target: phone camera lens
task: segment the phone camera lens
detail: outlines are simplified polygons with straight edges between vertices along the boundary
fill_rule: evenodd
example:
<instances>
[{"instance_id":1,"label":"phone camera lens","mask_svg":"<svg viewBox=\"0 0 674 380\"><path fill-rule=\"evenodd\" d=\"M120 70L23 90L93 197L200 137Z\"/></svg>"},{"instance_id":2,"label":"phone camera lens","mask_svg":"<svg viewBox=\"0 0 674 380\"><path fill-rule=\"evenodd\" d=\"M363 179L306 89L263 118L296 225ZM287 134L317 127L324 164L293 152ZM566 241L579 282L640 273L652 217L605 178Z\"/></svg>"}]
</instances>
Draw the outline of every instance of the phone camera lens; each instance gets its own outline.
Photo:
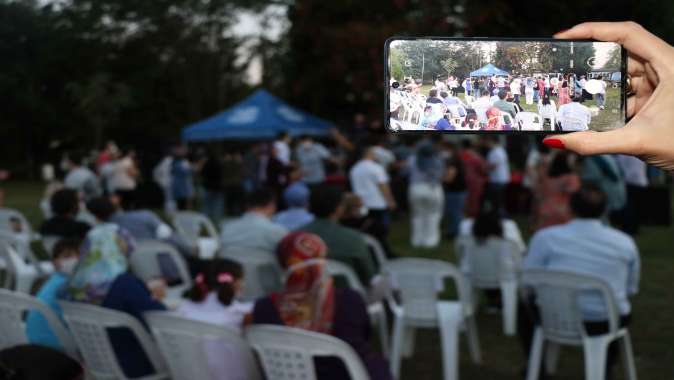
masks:
<instances>
[{"instance_id":1,"label":"phone camera lens","mask_svg":"<svg viewBox=\"0 0 674 380\"><path fill-rule=\"evenodd\" d=\"M400 86L399 82L396 81L392 83L391 86L392 88L396 89Z\"/></svg>"}]
</instances>

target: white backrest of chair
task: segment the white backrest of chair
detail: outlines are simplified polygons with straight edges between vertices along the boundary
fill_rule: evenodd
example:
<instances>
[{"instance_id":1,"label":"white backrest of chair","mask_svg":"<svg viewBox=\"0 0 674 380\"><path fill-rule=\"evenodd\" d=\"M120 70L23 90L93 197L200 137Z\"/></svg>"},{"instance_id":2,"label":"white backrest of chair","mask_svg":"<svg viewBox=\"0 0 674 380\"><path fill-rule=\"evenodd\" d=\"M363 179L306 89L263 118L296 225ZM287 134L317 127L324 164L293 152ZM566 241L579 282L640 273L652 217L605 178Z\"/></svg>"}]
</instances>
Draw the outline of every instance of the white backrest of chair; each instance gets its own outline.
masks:
<instances>
[{"instance_id":1,"label":"white backrest of chair","mask_svg":"<svg viewBox=\"0 0 674 380\"><path fill-rule=\"evenodd\" d=\"M2 232L0 230L0 256L4 259L7 271L5 280L5 284L9 284L12 280L16 280L17 275L20 275L32 272L35 277L37 273L33 267L25 262L19 255L14 246L9 239L5 239Z\"/></svg>"},{"instance_id":2,"label":"white backrest of chair","mask_svg":"<svg viewBox=\"0 0 674 380\"><path fill-rule=\"evenodd\" d=\"M95 379L126 379L117 361L107 330L111 328L127 328L135 335L155 370L156 374L166 374L166 367L156 345L149 334L138 320L129 314L89 304L61 301L60 304L63 310L64 317L76 342L79 347L88 371Z\"/></svg>"},{"instance_id":3,"label":"white backrest of chair","mask_svg":"<svg viewBox=\"0 0 674 380\"><path fill-rule=\"evenodd\" d=\"M28 339L26 333L25 319L28 311L37 311L44 317L53 333L58 339L67 354L74 358L78 358L77 347L70 334L52 309L38 299L32 296L3 289L0 289L0 348L10 347L15 345L28 343Z\"/></svg>"},{"instance_id":4,"label":"white backrest of chair","mask_svg":"<svg viewBox=\"0 0 674 380\"><path fill-rule=\"evenodd\" d=\"M389 261L382 271L388 276L391 288L398 291L402 307L406 317L431 324L437 322L437 312L436 308L437 294L444 290L444 280L448 278L454 280L459 299L466 311L471 310L470 291L463 276L455 266L445 261L420 258L402 258ZM390 296L388 302L395 302Z\"/></svg>"},{"instance_id":5,"label":"white backrest of chair","mask_svg":"<svg viewBox=\"0 0 674 380\"><path fill-rule=\"evenodd\" d=\"M609 285L601 279L591 276L561 271L537 269L531 269L523 272L522 281L526 286L531 286L536 294L536 302L540 312L542 328L547 339L564 343L578 343L584 335L583 316L578 306L578 300L582 293L589 291L599 292L604 300L606 305L611 333L615 333L618 329L618 311L613 293Z\"/></svg>"},{"instance_id":6,"label":"white backrest of chair","mask_svg":"<svg viewBox=\"0 0 674 380\"><path fill-rule=\"evenodd\" d=\"M331 276L336 277L341 277L345 280L349 287L360 294L365 297L366 295L366 287L362 284L354 270L349 266L341 262L334 260L326 260L326 267L327 271Z\"/></svg>"},{"instance_id":7,"label":"white backrest of chair","mask_svg":"<svg viewBox=\"0 0 674 380\"><path fill-rule=\"evenodd\" d=\"M196 241L200 236L202 229L205 229L209 237L218 238L218 234L216 229L210 219L206 216L200 213L193 211L178 211L173 214L173 223L178 232L186 238L192 241Z\"/></svg>"},{"instance_id":8,"label":"white backrest of chair","mask_svg":"<svg viewBox=\"0 0 674 380\"><path fill-rule=\"evenodd\" d=\"M263 251L249 248L239 247L229 247L221 249L217 257L226 258L238 262L243 266L244 272L244 286L242 298L248 300L253 300L267 295L271 292L281 289L282 285L283 270L280 267L277 261L276 255L272 252Z\"/></svg>"},{"instance_id":9,"label":"white backrest of chair","mask_svg":"<svg viewBox=\"0 0 674 380\"><path fill-rule=\"evenodd\" d=\"M520 262L517 246L509 240L503 238L493 237L488 238L483 242L479 243L471 236L463 236L456 240L455 247L456 252L460 254L460 260L462 263L466 262L470 269L470 282L473 287L482 288L499 288L501 281L515 280L518 274Z\"/></svg>"},{"instance_id":10,"label":"white backrest of chair","mask_svg":"<svg viewBox=\"0 0 674 380\"><path fill-rule=\"evenodd\" d=\"M11 231L10 222L9 222L11 218L17 218L21 222L23 230L21 234L22 236L25 235L29 240L32 235L33 231L31 226L27 219L22 213L17 210L9 208L0 208L0 230Z\"/></svg>"},{"instance_id":11,"label":"white backrest of chair","mask_svg":"<svg viewBox=\"0 0 674 380\"><path fill-rule=\"evenodd\" d=\"M140 240L135 249L131 254L129 260L129 264L135 275L145 281L162 276L159 264L158 256L161 252L169 254L172 260L176 265L183 284L169 287L169 293L174 293L180 295L192 286L192 280L185 260L175 248L169 244L155 240Z\"/></svg>"},{"instance_id":12,"label":"white backrest of chair","mask_svg":"<svg viewBox=\"0 0 674 380\"><path fill-rule=\"evenodd\" d=\"M351 380L368 380L369 376L361 360L355 351L346 343L331 336L282 326L256 325L247 329L246 336L249 343L259 355L267 378L275 380L316 380L313 358L329 356L341 359L350 375Z\"/></svg>"},{"instance_id":13,"label":"white backrest of chair","mask_svg":"<svg viewBox=\"0 0 674 380\"><path fill-rule=\"evenodd\" d=\"M160 350L170 370L173 380L190 380L194 379L207 380L212 379L207 352L208 348L207 343L217 341L219 347L224 347L228 352L221 358L225 365L232 364L232 368L228 372L228 379L235 380L261 380L260 372L251 348L238 331L233 330L217 325L191 320L165 312L149 312L144 315Z\"/></svg>"},{"instance_id":14,"label":"white backrest of chair","mask_svg":"<svg viewBox=\"0 0 674 380\"><path fill-rule=\"evenodd\" d=\"M380 270L388 261L387 257L384 249L380 242L372 235L363 233L362 235L379 268Z\"/></svg>"}]
</instances>

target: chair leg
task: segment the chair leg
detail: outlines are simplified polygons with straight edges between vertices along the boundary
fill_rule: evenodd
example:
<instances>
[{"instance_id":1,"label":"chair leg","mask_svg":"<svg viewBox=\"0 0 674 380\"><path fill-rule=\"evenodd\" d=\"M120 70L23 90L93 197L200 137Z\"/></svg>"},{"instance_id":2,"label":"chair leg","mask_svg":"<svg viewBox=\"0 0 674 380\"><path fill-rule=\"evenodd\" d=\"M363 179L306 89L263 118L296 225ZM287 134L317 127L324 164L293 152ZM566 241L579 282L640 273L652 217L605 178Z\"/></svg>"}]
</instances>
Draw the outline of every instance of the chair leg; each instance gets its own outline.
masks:
<instances>
[{"instance_id":1,"label":"chair leg","mask_svg":"<svg viewBox=\"0 0 674 380\"><path fill-rule=\"evenodd\" d=\"M516 333L517 309L517 283L510 281L512 282L506 282L501 284L501 292L503 304L503 324L504 334L508 336L514 336Z\"/></svg>"},{"instance_id":2,"label":"chair leg","mask_svg":"<svg viewBox=\"0 0 674 380\"><path fill-rule=\"evenodd\" d=\"M409 358L413 356L414 352L414 348L416 337L416 329L412 327L407 327L404 332L405 336L404 339L404 343L402 347L402 354L404 358Z\"/></svg>"},{"instance_id":3,"label":"chair leg","mask_svg":"<svg viewBox=\"0 0 674 380\"><path fill-rule=\"evenodd\" d=\"M382 306L382 309L377 313L376 318L378 326L379 331L381 348L384 355L388 357L389 351L389 337L388 324L386 315L386 311Z\"/></svg>"},{"instance_id":4,"label":"chair leg","mask_svg":"<svg viewBox=\"0 0 674 380\"><path fill-rule=\"evenodd\" d=\"M556 373L557 366L559 355L560 347L557 343L548 342L545 348L545 365L546 373L552 375Z\"/></svg>"},{"instance_id":5,"label":"chair leg","mask_svg":"<svg viewBox=\"0 0 674 380\"><path fill-rule=\"evenodd\" d=\"M633 353L630 334L626 331L624 336L620 340L621 351L623 364L625 372L625 380L637 380L636 370Z\"/></svg>"},{"instance_id":6,"label":"chair leg","mask_svg":"<svg viewBox=\"0 0 674 380\"><path fill-rule=\"evenodd\" d=\"M401 353L404 336L404 329L405 329L403 316L394 316L393 334L392 343L391 349L390 360L391 371L394 379L400 379L401 357Z\"/></svg>"},{"instance_id":7,"label":"chair leg","mask_svg":"<svg viewBox=\"0 0 674 380\"><path fill-rule=\"evenodd\" d=\"M608 346L610 342L608 338L604 336L600 336L596 337L588 337L584 338L583 346L585 366L585 380L605 380L606 370L606 365Z\"/></svg>"},{"instance_id":8,"label":"chair leg","mask_svg":"<svg viewBox=\"0 0 674 380\"><path fill-rule=\"evenodd\" d=\"M478 331L476 321L474 316L468 316L464 321L466 329L467 340L472 361L476 364L480 364L482 362L481 357L481 351L480 347Z\"/></svg>"},{"instance_id":9,"label":"chair leg","mask_svg":"<svg viewBox=\"0 0 674 380\"><path fill-rule=\"evenodd\" d=\"M437 305L437 310L441 341L442 348L444 380L458 380L458 339L462 318L462 309L461 305L455 302L439 302Z\"/></svg>"},{"instance_id":10,"label":"chair leg","mask_svg":"<svg viewBox=\"0 0 674 380\"><path fill-rule=\"evenodd\" d=\"M529 357L526 380L538 380L540 375L541 363L543 355L544 338L542 330L540 327L537 327L534 333L533 340Z\"/></svg>"}]
</instances>

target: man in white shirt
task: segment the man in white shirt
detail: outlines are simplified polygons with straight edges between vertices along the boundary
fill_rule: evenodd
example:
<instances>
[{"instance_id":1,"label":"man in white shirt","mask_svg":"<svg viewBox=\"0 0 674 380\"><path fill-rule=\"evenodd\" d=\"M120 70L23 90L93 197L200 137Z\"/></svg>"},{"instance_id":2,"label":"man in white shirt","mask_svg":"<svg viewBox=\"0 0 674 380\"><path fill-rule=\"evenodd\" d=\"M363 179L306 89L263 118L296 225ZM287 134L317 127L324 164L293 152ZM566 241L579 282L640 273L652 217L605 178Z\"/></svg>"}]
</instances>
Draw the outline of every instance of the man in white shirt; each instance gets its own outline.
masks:
<instances>
[{"instance_id":1,"label":"man in white shirt","mask_svg":"<svg viewBox=\"0 0 674 380\"><path fill-rule=\"evenodd\" d=\"M482 139L484 146L488 149L487 160L487 168L489 172L489 178L485 195L485 200L491 209L496 212L502 214L504 213L502 202L505 186L510 182L510 175L509 160L507 152L500 144L497 136L486 136Z\"/></svg>"},{"instance_id":2,"label":"man in white shirt","mask_svg":"<svg viewBox=\"0 0 674 380\"><path fill-rule=\"evenodd\" d=\"M528 254L524 260L523 269L540 269L558 270L593 276L607 282L614 294L620 316L620 325L625 326L630 323L631 309L629 297L637 293L640 274L640 262L638 250L632 238L625 234L602 223L601 219L606 211L607 201L606 194L596 185L585 185L572 196L570 205L575 218L565 224L545 228L536 233L531 240ZM578 305L584 319L585 329L588 335L605 334L608 330L608 318L604 299L597 292L587 292L580 295L578 299ZM520 324L522 337L529 340L538 318L534 302L529 302L529 313L519 313L524 319ZM618 351L615 342L610 345L606 367L610 369L616 358ZM522 279L526 284L526 276Z\"/></svg>"},{"instance_id":3,"label":"man in white shirt","mask_svg":"<svg viewBox=\"0 0 674 380\"><path fill-rule=\"evenodd\" d=\"M558 120L560 123L563 131L585 131L589 129L589 125L592 116L589 108L579 102L581 99L574 97L571 102L560 106L557 114Z\"/></svg>"},{"instance_id":4,"label":"man in white shirt","mask_svg":"<svg viewBox=\"0 0 674 380\"><path fill-rule=\"evenodd\" d=\"M603 110L605 107L605 103L606 89L607 85L602 76L601 75L597 77L597 79L600 84L599 92L595 94L595 98L596 104L599 108Z\"/></svg>"},{"instance_id":5,"label":"man in white shirt","mask_svg":"<svg viewBox=\"0 0 674 380\"><path fill-rule=\"evenodd\" d=\"M480 97L471 104L476 113L479 122L486 124L487 120L486 112L491 106L492 108L492 103L490 99L490 95L488 91L483 91Z\"/></svg>"},{"instance_id":6,"label":"man in white shirt","mask_svg":"<svg viewBox=\"0 0 674 380\"><path fill-rule=\"evenodd\" d=\"M291 154L290 149L290 144L292 139L287 131L283 131L279 136L277 140L273 143L274 153L276 158L287 167L290 163L290 158Z\"/></svg>"},{"instance_id":7,"label":"man in white shirt","mask_svg":"<svg viewBox=\"0 0 674 380\"><path fill-rule=\"evenodd\" d=\"M83 200L87 201L101 195L101 187L97 176L90 170L86 167L82 165L83 157L77 154L71 154L68 160L69 170L64 180L64 187L75 190L83 197Z\"/></svg>"},{"instance_id":8,"label":"man in white shirt","mask_svg":"<svg viewBox=\"0 0 674 380\"><path fill-rule=\"evenodd\" d=\"M375 147L367 147L362 157L351 169L349 173L350 182L354 193L360 197L364 205L368 210L368 216L374 218L383 225L388 227L390 221L389 210L393 210L397 207L389 185L389 177L384 167L376 162L376 154Z\"/></svg>"}]
</instances>

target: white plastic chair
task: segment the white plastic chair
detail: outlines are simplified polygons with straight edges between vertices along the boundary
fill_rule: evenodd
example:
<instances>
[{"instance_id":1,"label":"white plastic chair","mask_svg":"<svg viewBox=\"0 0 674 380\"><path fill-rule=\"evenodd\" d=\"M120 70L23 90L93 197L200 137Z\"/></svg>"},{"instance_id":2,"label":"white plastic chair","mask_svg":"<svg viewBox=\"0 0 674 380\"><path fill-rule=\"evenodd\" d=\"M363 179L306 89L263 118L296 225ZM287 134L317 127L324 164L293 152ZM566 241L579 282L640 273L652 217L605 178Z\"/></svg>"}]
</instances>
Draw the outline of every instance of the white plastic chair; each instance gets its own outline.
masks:
<instances>
[{"instance_id":1,"label":"white plastic chair","mask_svg":"<svg viewBox=\"0 0 674 380\"><path fill-rule=\"evenodd\" d=\"M334 277L341 277L345 280L349 287L360 294L364 299L368 300L368 311L373 323L377 324L379 328L379 336L382 352L387 356L389 352L389 341L388 322L386 316L386 311L383 303L383 299L370 299L367 289L363 286L354 270L347 265L341 262L333 260L326 260L326 268L329 274Z\"/></svg>"},{"instance_id":2,"label":"white plastic chair","mask_svg":"<svg viewBox=\"0 0 674 380\"><path fill-rule=\"evenodd\" d=\"M8 239L4 238L2 232L0 232L0 260L4 261L6 273L3 287L14 290L21 293L30 294L33 284L41 275L41 273L50 273L54 270L52 262L39 262L40 272L36 269L36 266L32 265L19 256L15 248Z\"/></svg>"},{"instance_id":3,"label":"white plastic chair","mask_svg":"<svg viewBox=\"0 0 674 380\"><path fill-rule=\"evenodd\" d=\"M172 219L174 225L178 233L199 249L199 257L203 259L208 259L213 258L219 249L220 241L216 228L208 217L200 213L192 211L178 211L173 214ZM202 229L206 231L207 236L201 236Z\"/></svg>"},{"instance_id":4,"label":"white plastic chair","mask_svg":"<svg viewBox=\"0 0 674 380\"><path fill-rule=\"evenodd\" d=\"M413 352L414 328L429 328L440 327L443 346L443 368L445 380L457 379L458 367L458 350L456 346L456 337L460 328L466 331L472 360L476 363L482 362L479 344L477 326L475 322L470 292L465 279L456 267L446 261L416 258L403 258L389 261L383 271L391 280L391 288L397 291L400 301L396 300L393 294L389 294L388 301L394 316L393 338L391 352L391 367L394 378L400 378L401 355L411 356ZM444 290L444 280L449 278L455 282L459 301L438 301L437 294Z\"/></svg>"},{"instance_id":5,"label":"white plastic chair","mask_svg":"<svg viewBox=\"0 0 674 380\"><path fill-rule=\"evenodd\" d=\"M249 343L258 354L266 377L271 380L288 380L293 379L316 380L315 368L313 360L314 357L336 357L342 360L349 374L350 380L369 380L369 375L357 353L346 343L332 336L283 326L255 325L246 329L246 337Z\"/></svg>"},{"instance_id":6,"label":"white plastic chair","mask_svg":"<svg viewBox=\"0 0 674 380\"><path fill-rule=\"evenodd\" d=\"M216 379L211 371L218 370L227 374L226 378L233 380L258 380L262 379L259 368L251 348L238 331L228 329L221 326L187 319L165 312L147 312L144 316L170 371L173 380L191 380L195 379L206 380ZM219 364L217 369L213 367L214 361ZM209 360L209 356L214 359Z\"/></svg>"},{"instance_id":7,"label":"white plastic chair","mask_svg":"<svg viewBox=\"0 0 674 380\"><path fill-rule=\"evenodd\" d=\"M30 242L39 238L39 234L34 233L33 229L27 219L22 213L17 210L9 208L0 208L0 230L15 233L11 228L10 220L14 218L20 221L22 232L17 235L22 236L20 237L28 242Z\"/></svg>"},{"instance_id":8,"label":"white plastic chair","mask_svg":"<svg viewBox=\"0 0 674 380\"><path fill-rule=\"evenodd\" d=\"M0 289L0 348L12 347L16 345L30 343L26 331L25 319L27 316L27 312L34 311L38 312L44 317L53 333L57 338L66 353L75 359L79 358L76 344L70 334L61 321L51 308L35 297L28 295L3 289Z\"/></svg>"},{"instance_id":9,"label":"white plastic chair","mask_svg":"<svg viewBox=\"0 0 674 380\"><path fill-rule=\"evenodd\" d=\"M380 270L389 260L383 247L379 241L373 235L363 233L362 235L364 240L377 264Z\"/></svg>"},{"instance_id":10,"label":"white plastic chair","mask_svg":"<svg viewBox=\"0 0 674 380\"><path fill-rule=\"evenodd\" d=\"M583 346L585 365L585 379L590 380L605 380L608 345L615 340L620 340L622 356L626 379L631 380L637 379L630 336L628 330L619 326L619 313L614 296L609 284L595 277L562 271L542 270L524 270L522 278L524 284L532 287L536 295L536 302L540 311L541 323L535 330L529 360L527 380L538 380L545 343L553 349L548 351L547 366L548 372L555 372L557 345ZM578 298L587 291L598 292L604 298L610 330L604 335L588 336L585 331L582 314L578 306Z\"/></svg>"},{"instance_id":11,"label":"white plastic chair","mask_svg":"<svg viewBox=\"0 0 674 380\"><path fill-rule=\"evenodd\" d=\"M521 131L542 131L543 129L542 119L539 114L532 112L518 112L515 117L515 121Z\"/></svg>"},{"instance_id":12,"label":"white plastic chair","mask_svg":"<svg viewBox=\"0 0 674 380\"><path fill-rule=\"evenodd\" d=\"M150 375L134 378L134 380L157 380L169 378L165 363L155 343L149 334L138 320L129 314L88 304L63 301L59 302L63 310L64 318L82 354L86 368L93 378L100 380L128 380L118 362L112 345L109 338L107 329L118 328L126 328L132 332L143 349L156 373Z\"/></svg>"},{"instance_id":13,"label":"white plastic chair","mask_svg":"<svg viewBox=\"0 0 674 380\"><path fill-rule=\"evenodd\" d=\"M169 300L182 298L182 294L188 289L192 287L192 280L186 263L178 251L171 245L160 241L152 240L142 240L138 244L130 256L129 263L131 268L135 275L145 281L157 278L163 278L158 258L160 254L168 254L177 268L181 283L167 288L167 297Z\"/></svg>"},{"instance_id":14,"label":"white plastic chair","mask_svg":"<svg viewBox=\"0 0 674 380\"><path fill-rule=\"evenodd\" d=\"M502 238L491 237L479 245L472 236L462 236L455 242L455 251L459 256L460 267L469 284L474 289L500 289L503 306L503 330L506 335L511 336L516 334L518 283L518 275L522 260L521 253L513 242ZM474 301L474 308L478 305ZM472 298L476 301L477 297Z\"/></svg>"},{"instance_id":15,"label":"white plastic chair","mask_svg":"<svg viewBox=\"0 0 674 380\"><path fill-rule=\"evenodd\" d=\"M245 276L244 277L243 291L242 298L245 300L256 300L282 288L283 272L278 264L277 259L274 253L247 248L237 247L230 247L221 250L218 257L229 259L240 263L243 267Z\"/></svg>"}]
</instances>

